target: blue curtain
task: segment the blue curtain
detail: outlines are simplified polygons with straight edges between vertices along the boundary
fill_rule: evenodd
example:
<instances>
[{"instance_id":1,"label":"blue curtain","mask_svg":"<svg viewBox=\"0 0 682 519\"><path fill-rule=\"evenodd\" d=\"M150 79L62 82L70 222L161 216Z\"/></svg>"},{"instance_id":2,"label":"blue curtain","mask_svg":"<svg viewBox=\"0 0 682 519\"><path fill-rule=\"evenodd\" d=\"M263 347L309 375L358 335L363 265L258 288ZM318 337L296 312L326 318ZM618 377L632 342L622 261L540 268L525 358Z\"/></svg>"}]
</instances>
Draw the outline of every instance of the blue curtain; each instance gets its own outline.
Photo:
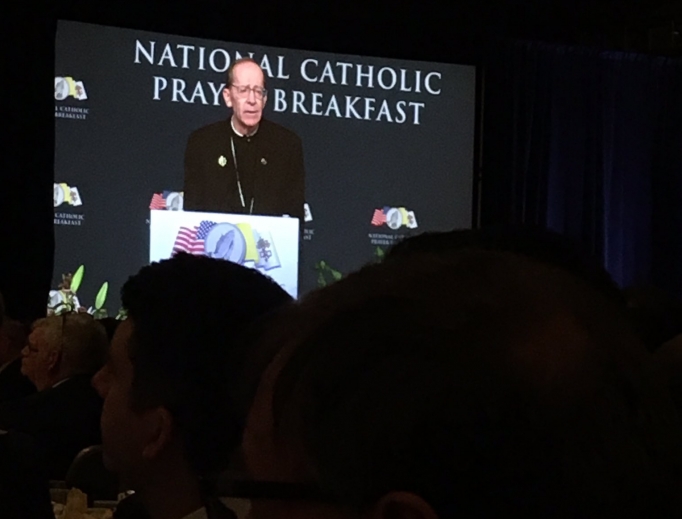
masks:
<instances>
[{"instance_id":1,"label":"blue curtain","mask_svg":"<svg viewBox=\"0 0 682 519\"><path fill-rule=\"evenodd\" d=\"M682 60L623 53L531 43L517 43L497 53L486 68L484 109L481 220L483 224L504 223L525 223L545 226L573 238L603 260L605 266L620 285L653 284L682 295Z\"/></svg>"}]
</instances>

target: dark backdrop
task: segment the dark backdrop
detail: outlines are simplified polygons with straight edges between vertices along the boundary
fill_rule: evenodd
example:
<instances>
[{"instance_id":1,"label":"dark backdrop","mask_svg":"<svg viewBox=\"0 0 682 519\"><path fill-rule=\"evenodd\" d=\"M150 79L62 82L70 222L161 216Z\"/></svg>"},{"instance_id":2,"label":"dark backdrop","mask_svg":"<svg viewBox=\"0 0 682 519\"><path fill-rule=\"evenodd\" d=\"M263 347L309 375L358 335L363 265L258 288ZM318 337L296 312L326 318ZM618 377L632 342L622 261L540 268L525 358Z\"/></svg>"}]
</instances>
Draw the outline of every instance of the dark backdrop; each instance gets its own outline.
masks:
<instances>
[{"instance_id":1,"label":"dark backdrop","mask_svg":"<svg viewBox=\"0 0 682 519\"><path fill-rule=\"evenodd\" d=\"M596 5L605 20L612 10L622 10L625 2L585 0L560 2L505 2L461 2L455 11L449 3L428 1L369 12L358 2L343 3L337 8L321 3L237 2L118 1L113 3L64 0L57 2L3 3L0 20L4 79L1 88L5 128L0 191L0 289L6 293L11 313L21 316L38 316L44 311L45 295L50 283L53 250L52 193L54 38L57 17L177 34L323 51L448 62L486 64L483 157L484 189L481 195L482 223L521 222L547 223L579 239L604 260L621 283L647 280L679 292L682 276L680 174L682 158L679 63L670 60L557 46L507 44L512 37L519 36L558 41L573 41L577 31L592 32L594 42L607 41L596 36L601 27L592 10ZM252 20L248 23L230 24L234 19Z\"/></svg>"}]
</instances>

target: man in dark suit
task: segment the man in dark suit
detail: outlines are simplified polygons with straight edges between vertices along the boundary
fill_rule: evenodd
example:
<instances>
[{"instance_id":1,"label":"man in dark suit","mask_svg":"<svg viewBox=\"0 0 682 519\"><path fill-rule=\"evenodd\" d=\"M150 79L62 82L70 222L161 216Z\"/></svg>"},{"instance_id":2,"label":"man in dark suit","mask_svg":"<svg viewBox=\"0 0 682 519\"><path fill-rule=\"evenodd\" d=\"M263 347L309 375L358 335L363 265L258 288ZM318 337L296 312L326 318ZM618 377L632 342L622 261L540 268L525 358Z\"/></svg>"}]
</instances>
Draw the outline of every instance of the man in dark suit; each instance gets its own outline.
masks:
<instances>
[{"instance_id":1,"label":"man in dark suit","mask_svg":"<svg viewBox=\"0 0 682 519\"><path fill-rule=\"evenodd\" d=\"M63 480L71 463L80 450L101 443L99 424L103 402L91 385L91 377L103 364L107 353L108 341L104 328L87 314L70 314L42 319L34 324L27 344L23 351L22 369L39 391L32 396L0 405L0 428L22 432L32 437L39 448L39 455L47 468L50 479Z\"/></svg>"},{"instance_id":2,"label":"man in dark suit","mask_svg":"<svg viewBox=\"0 0 682 519\"><path fill-rule=\"evenodd\" d=\"M22 361L21 351L26 343L26 335L24 327L20 322L5 318L0 326L0 403L18 399L34 394L37 389L21 371Z\"/></svg>"},{"instance_id":3,"label":"man in dark suit","mask_svg":"<svg viewBox=\"0 0 682 519\"><path fill-rule=\"evenodd\" d=\"M4 519L53 519L54 515L51 503L48 478L36 455L36 448L33 440L29 437L20 433L0 430L0 486L0 516Z\"/></svg>"},{"instance_id":4,"label":"man in dark suit","mask_svg":"<svg viewBox=\"0 0 682 519\"><path fill-rule=\"evenodd\" d=\"M199 129L190 135L185 155L184 210L296 217L303 223L305 196L305 172L301 139L291 131L262 117L267 98L264 73L260 66L250 57L234 61L228 71L226 87L223 92L224 100L233 113L230 119L218 122Z\"/></svg>"}]
</instances>

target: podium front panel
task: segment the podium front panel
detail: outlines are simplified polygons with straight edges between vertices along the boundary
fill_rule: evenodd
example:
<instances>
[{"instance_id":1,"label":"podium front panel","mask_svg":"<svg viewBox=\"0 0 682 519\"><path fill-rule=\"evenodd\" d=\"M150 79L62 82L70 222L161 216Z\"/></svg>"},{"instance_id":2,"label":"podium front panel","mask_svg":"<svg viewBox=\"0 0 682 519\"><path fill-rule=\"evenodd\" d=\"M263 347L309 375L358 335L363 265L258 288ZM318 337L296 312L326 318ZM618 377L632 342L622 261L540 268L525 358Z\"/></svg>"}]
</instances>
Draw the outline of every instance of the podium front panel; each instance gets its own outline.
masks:
<instances>
[{"instance_id":1,"label":"podium front panel","mask_svg":"<svg viewBox=\"0 0 682 519\"><path fill-rule=\"evenodd\" d=\"M298 297L299 247L299 221L295 218L177 211L153 210L150 213L150 262L157 262L171 257L177 253L183 252L230 261L258 270L271 278L293 297Z\"/></svg>"}]
</instances>

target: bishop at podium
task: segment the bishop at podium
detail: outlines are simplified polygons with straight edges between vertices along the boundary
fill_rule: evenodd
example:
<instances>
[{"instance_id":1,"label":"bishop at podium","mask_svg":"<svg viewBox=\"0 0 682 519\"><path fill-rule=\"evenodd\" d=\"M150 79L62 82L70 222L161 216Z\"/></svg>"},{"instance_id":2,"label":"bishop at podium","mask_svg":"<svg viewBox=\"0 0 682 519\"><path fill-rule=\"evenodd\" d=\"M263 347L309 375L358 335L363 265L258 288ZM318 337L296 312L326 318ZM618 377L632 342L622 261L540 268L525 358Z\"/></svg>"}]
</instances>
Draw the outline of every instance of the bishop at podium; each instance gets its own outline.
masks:
<instances>
[{"instance_id":1,"label":"bishop at podium","mask_svg":"<svg viewBox=\"0 0 682 519\"><path fill-rule=\"evenodd\" d=\"M234 61L228 70L223 96L227 105L233 112L230 118L198 129L190 135L185 152L184 210L194 211L295 217L304 220L305 187L304 159L301 139L290 130L263 118L263 112L267 99L264 71L253 59L246 58Z\"/></svg>"}]
</instances>

